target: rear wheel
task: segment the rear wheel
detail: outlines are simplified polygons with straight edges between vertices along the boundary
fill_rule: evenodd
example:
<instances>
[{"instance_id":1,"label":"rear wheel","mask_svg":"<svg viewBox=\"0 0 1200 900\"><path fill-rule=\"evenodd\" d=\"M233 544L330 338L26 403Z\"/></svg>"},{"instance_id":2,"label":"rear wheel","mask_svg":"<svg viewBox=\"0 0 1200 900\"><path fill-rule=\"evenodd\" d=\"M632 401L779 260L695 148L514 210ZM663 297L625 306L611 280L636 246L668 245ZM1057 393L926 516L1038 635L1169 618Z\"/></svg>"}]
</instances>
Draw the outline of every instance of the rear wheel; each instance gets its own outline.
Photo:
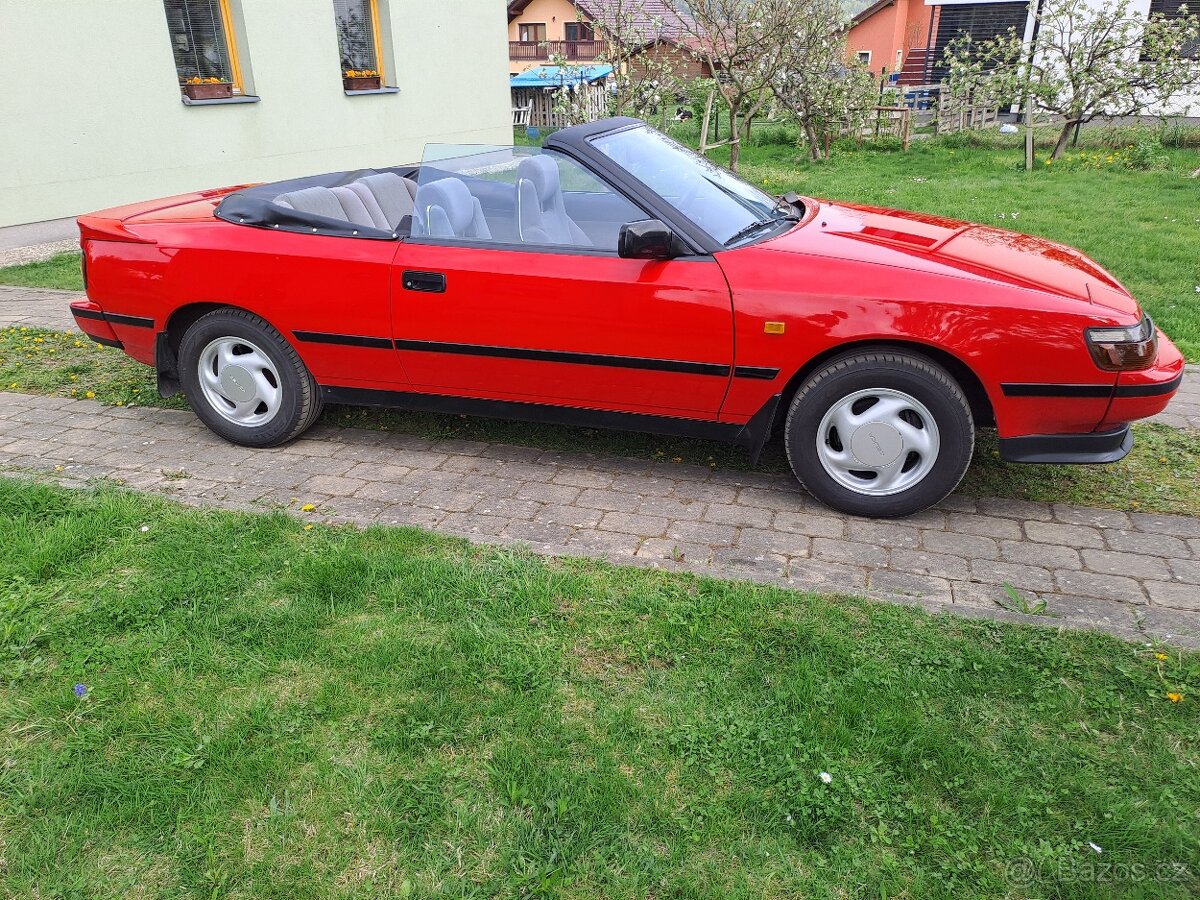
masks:
<instances>
[{"instance_id":1,"label":"rear wheel","mask_svg":"<svg viewBox=\"0 0 1200 900\"><path fill-rule=\"evenodd\" d=\"M314 423L321 410L320 389L296 352L275 328L259 317L243 310L221 309L202 316L185 333L178 353L181 384L194 412L213 431L231 442L252 447L278 446L296 438Z\"/></svg>"},{"instance_id":2,"label":"rear wheel","mask_svg":"<svg viewBox=\"0 0 1200 900\"><path fill-rule=\"evenodd\" d=\"M877 351L852 354L830 362L802 385L792 402L785 427L785 445L794 474L811 494L831 507L852 514L873 517L899 517L913 514L938 502L953 491L965 473L973 452L974 426L969 404L959 385L941 366L913 354Z\"/></svg>"}]
</instances>

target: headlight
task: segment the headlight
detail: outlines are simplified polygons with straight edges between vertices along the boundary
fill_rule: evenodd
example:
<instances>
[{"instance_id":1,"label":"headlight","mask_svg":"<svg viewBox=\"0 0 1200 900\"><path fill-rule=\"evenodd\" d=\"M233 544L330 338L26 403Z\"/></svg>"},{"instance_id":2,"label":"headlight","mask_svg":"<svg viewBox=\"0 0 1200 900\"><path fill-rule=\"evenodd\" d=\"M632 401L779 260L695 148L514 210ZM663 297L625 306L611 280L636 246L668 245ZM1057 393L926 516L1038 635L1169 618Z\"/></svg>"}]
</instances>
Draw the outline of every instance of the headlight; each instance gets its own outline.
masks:
<instances>
[{"instance_id":1,"label":"headlight","mask_svg":"<svg viewBox=\"0 0 1200 900\"><path fill-rule=\"evenodd\" d=\"M1122 327L1109 327L1086 329L1086 336L1088 347L1094 361L1099 368L1106 371L1125 371L1147 369L1154 363L1157 353L1157 331L1151 319L1146 315L1138 325Z\"/></svg>"}]
</instances>

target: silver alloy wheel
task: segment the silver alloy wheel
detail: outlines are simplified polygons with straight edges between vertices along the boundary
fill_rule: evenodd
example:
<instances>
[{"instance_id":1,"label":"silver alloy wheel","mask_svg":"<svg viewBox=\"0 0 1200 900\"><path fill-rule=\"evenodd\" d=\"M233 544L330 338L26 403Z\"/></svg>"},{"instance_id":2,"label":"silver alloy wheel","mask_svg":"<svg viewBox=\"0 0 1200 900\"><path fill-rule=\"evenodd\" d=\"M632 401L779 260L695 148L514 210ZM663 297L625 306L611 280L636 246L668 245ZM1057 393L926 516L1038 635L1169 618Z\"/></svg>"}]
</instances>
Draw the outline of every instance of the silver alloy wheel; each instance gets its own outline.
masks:
<instances>
[{"instance_id":1,"label":"silver alloy wheel","mask_svg":"<svg viewBox=\"0 0 1200 900\"><path fill-rule=\"evenodd\" d=\"M271 422L279 412L282 404L281 381L270 358L257 346L242 337L223 337L211 341L200 354L198 364L198 379L205 398L213 410L230 422L244 427L259 427Z\"/></svg>"},{"instance_id":2,"label":"silver alloy wheel","mask_svg":"<svg viewBox=\"0 0 1200 900\"><path fill-rule=\"evenodd\" d=\"M940 434L934 417L923 404L910 395L894 389L879 388L857 391L837 401L822 418L816 437L816 451L824 469L839 485L859 494L869 496L888 496L907 490L922 481L935 466L940 448Z\"/></svg>"}]
</instances>

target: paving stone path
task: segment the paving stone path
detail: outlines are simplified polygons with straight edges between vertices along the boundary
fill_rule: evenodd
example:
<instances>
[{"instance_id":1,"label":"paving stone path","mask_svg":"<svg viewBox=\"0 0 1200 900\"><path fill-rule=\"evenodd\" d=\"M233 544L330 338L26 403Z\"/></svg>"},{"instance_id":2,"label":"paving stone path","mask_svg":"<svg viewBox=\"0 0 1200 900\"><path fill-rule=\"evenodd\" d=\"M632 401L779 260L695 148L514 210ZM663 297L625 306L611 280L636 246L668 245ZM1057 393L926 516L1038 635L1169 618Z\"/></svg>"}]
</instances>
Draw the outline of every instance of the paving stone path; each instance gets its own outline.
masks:
<instances>
[{"instance_id":1,"label":"paving stone path","mask_svg":"<svg viewBox=\"0 0 1200 900\"><path fill-rule=\"evenodd\" d=\"M815 503L786 475L716 471L683 465L321 426L288 447L262 452L229 445L205 430L189 412L105 407L93 402L0 392L0 470L78 485L106 478L188 503L238 509L282 508L317 522L422 526L484 543L525 543L539 553L604 557L619 562L759 581L803 590L856 594L969 616L1071 628L1096 628L1127 638L1200 647L1200 519L993 499L951 497L937 508L901 522L883 522L841 516ZM1031 604L1046 601L1044 615L1015 613L1009 590L1015 589ZM34 311L23 314L49 326L50 318Z\"/></svg>"}]
</instances>

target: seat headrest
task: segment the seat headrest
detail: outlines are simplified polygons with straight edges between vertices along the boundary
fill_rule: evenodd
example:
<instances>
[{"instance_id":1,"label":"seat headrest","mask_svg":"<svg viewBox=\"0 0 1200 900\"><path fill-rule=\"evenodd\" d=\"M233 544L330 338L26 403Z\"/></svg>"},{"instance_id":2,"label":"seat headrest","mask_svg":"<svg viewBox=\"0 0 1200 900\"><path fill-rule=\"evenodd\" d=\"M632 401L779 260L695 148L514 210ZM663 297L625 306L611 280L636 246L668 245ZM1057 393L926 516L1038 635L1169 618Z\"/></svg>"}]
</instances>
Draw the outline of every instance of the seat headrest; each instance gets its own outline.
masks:
<instances>
[{"instance_id":1,"label":"seat headrest","mask_svg":"<svg viewBox=\"0 0 1200 900\"><path fill-rule=\"evenodd\" d=\"M466 186L460 181L454 178L445 178L421 186L417 192L416 205L418 214L428 225L432 225L430 214L431 208L440 208L444 213L455 235L460 236L466 235L473 225L475 214L475 200Z\"/></svg>"},{"instance_id":2,"label":"seat headrest","mask_svg":"<svg viewBox=\"0 0 1200 900\"><path fill-rule=\"evenodd\" d=\"M558 166L551 157L543 155L535 155L522 160L518 167L518 180L527 180L533 184L541 206L545 208L551 207L555 200L561 193L560 176Z\"/></svg>"}]
</instances>

